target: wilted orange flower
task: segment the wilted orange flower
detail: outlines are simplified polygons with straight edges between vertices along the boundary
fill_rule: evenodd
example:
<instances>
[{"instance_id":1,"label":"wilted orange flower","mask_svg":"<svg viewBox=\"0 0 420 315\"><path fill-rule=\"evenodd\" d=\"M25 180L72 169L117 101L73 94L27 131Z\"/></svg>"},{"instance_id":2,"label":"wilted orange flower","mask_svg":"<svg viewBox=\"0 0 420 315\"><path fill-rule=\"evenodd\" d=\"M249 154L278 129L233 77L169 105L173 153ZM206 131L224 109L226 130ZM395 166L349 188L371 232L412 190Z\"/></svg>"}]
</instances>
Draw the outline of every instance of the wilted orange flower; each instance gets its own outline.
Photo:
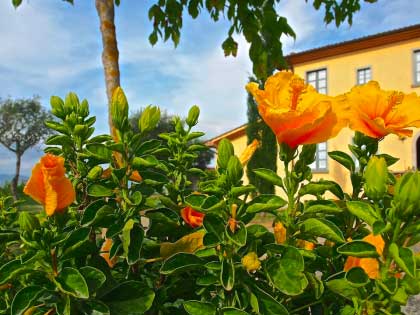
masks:
<instances>
[{"instance_id":1,"label":"wilted orange flower","mask_svg":"<svg viewBox=\"0 0 420 315\"><path fill-rule=\"evenodd\" d=\"M239 158L240 161L243 166L247 164L257 149L259 147L260 143L257 139L254 139L244 150Z\"/></svg>"},{"instance_id":2,"label":"wilted orange flower","mask_svg":"<svg viewBox=\"0 0 420 315\"><path fill-rule=\"evenodd\" d=\"M186 207L181 210L181 215L184 221L193 228L199 227L202 226L205 214L200 212L196 211L190 207Z\"/></svg>"},{"instance_id":3,"label":"wilted orange flower","mask_svg":"<svg viewBox=\"0 0 420 315\"><path fill-rule=\"evenodd\" d=\"M341 129L347 124L346 115L346 104L343 97L338 98L334 98L318 93L313 86L305 84L304 80L298 76L290 72L281 71L275 74L267 79L264 90L260 90L258 84L254 82L248 84L246 87L249 93L253 95L258 105L258 110L263 119L276 135L279 143L287 143L292 149L301 144L312 144L322 142L336 136Z\"/></svg>"},{"instance_id":4,"label":"wilted orange flower","mask_svg":"<svg viewBox=\"0 0 420 315\"><path fill-rule=\"evenodd\" d=\"M379 263L378 259L374 258L361 258L349 256L346 261L344 268L344 271L347 271L354 267L358 267L362 268L371 279L377 279L379 276ZM383 238L379 235L376 236L372 234L370 234L364 238L363 237L363 241L367 242L375 246L377 253L382 256L385 244Z\"/></svg>"},{"instance_id":5,"label":"wilted orange flower","mask_svg":"<svg viewBox=\"0 0 420 315\"><path fill-rule=\"evenodd\" d=\"M277 244L284 244L286 241L287 230L281 222L276 222L274 226L274 234L275 240Z\"/></svg>"},{"instance_id":6,"label":"wilted orange flower","mask_svg":"<svg viewBox=\"0 0 420 315\"><path fill-rule=\"evenodd\" d=\"M304 240L300 239L298 240L297 241L297 246L300 248L302 248L306 250L311 251L315 248L315 244L311 242Z\"/></svg>"},{"instance_id":7,"label":"wilted orange flower","mask_svg":"<svg viewBox=\"0 0 420 315\"><path fill-rule=\"evenodd\" d=\"M351 91L345 95L349 104L351 105L350 126L353 130L358 131L370 137L377 138L381 138L391 133L401 136L412 136L412 130L406 129L410 127L420 127L420 99L416 93L406 94L395 91L382 91L377 81L371 81L366 84L359 86L353 87Z\"/></svg>"},{"instance_id":8,"label":"wilted orange flower","mask_svg":"<svg viewBox=\"0 0 420 315\"><path fill-rule=\"evenodd\" d=\"M56 212L60 212L72 203L75 199L75 191L70 180L65 176L64 158L52 155L53 154L47 154L41 158L40 162L36 164L32 171L32 174L24 189L24 193L28 195L38 202L43 204L47 215L50 216Z\"/></svg>"},{"instance_id":9,"label":"wilted orange flower","mask_svg":"<svg viewBox=\"0 0 420 315\"><path fill-rule=\"evenodd\" d=\"M100 256L104 258L110 268L113 268L116 263L117 259L116 257L112 257L114 258L110 259L110 254L109 252L113 244L113 243L112 239L108 238L107 237L101 247L100 252Z\"/></svg>"},{"instance_id":10,"label":"wilted orange flower","mask_svg":"<svg viewBox=\"0 0 420 315\"><path fill-rule=\"evenodd\" d=\"M261 264L260 259L259 261L258 255L254 252L248 252L241 260L241 262L244 268L249 272L254 272L260 268Z\"/></svg>"}]
</instances>

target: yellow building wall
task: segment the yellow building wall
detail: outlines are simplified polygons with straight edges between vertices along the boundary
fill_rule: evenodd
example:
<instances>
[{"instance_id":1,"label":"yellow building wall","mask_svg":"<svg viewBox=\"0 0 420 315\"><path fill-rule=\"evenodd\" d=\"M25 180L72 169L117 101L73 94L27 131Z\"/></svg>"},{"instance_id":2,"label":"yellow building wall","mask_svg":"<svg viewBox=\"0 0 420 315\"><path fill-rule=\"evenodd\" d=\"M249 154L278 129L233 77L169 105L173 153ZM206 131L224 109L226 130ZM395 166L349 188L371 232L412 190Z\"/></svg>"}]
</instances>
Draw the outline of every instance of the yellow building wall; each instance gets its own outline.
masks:
<instances>
[{"instance_id":1,"label":"yellow building wall","mask_svg":"<svg viewBox=\"0 0 420 315\"><path fill-rule=\"evenodd\" d=\"M338 95L347 91L356 84L357 69L367 67L371 68L372 79L378 81L383 89L398 90L407 93L415 92L420 95L420 87L413 87L413 51L420 48L420 39L417 39L355 52L296 65L294 65L294 72L304 78L306 77L306 72L323 68L327 68L327 90L329 95ZM400 139L396 136L391 135L381 142L379 148L379 153L386 153L401 159L390 169L395 172L402 172L415 166L416 155L415 142L420 134L420 129L416 129L412 138ZM322 178L336 181L341 184L345 192L351 192L351 184L348 171L332 159L328 159L328 172L315 173L313 179L317 180ZM349 153L348 146L352 141L353 131L346 128L336 137L328 142L328 151L340 150ZM245 149L247 140L245 136L232 140L237 156ZM282 164L278 162L279 175L283 175ZM249 182L244 175L244 183Z\"/></svg>"}]
</instances>

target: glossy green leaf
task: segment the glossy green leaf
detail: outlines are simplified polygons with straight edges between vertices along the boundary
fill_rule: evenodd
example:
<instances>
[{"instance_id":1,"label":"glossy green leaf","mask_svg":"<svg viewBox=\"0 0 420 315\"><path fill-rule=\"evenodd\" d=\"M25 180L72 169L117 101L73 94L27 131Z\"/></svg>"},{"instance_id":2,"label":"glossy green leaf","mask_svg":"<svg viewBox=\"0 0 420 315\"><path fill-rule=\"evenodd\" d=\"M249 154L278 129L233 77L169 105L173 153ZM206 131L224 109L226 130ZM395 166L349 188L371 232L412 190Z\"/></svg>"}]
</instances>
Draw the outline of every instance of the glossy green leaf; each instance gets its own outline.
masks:
<instances>
[{"instance_id":1,"label":"glossy green leaf","mask_svg":"<svg viewBox=\"0 0 420 315\"><path fill-rule=\"evenodd\" d=\"M125 256L129 265L134 264L140 260L140 253L144 237L144 230L133 219L129 219L126 223L123 228L122 233L122 244Z\"/></svg>"},{"instance_id":2,"label":"glossy green leaf","mask_svg":"<svg viewBox=\"0 0 420 315\"><path fill-rule=\"evenodd\" d=\"M212 304L207 302L195 301L187 301L183 303L184 308L187 313L191 315L216 315L216 307Z\"/></svg>"},{"instance_id":3,"label":"glossy green leaf","mask_svg":"<svg viewBox=\"0 0 420 315\"><path fill-rule=\"evenodd\" d=\"M261 168L257 169L254 169L253 172L259 177L267 181L276 186L283 187L283 183L282 179L277 173L272 170L268 169Z\"/></svg>"},{"instance_id":4,"label":"glossy green leaf","mask_svg":"<svg viewBox=\"0 0 420 315\"><path fill-rule=\"evenodd\" d=\"M235 267L233 262L234 261L226 259L222 261L221 268L220 277L220 281L223 287L226 291L230 291L233 289L235 282Z\"/></svg>"},{"instance_id":5,"label":"glossy green leaf","mask_svg":"<svg viewBox=\"0 0 420 315\"><path fill-rule=\"evenodd\" d=\"M324 284L322 280L320 279L314 274L308 272L306 273L305 273L307 280L308 278L309 285L311 288L311 293L312 291L316 299L320 299L324 292Z\"/></svg>"},{"instance_id":6,"label":"glossy green leaf","mask_svg":"<svg viewBox=\"0 0 420 315\"><path fill-rule=\"evenodd\" d=\"M349 211L354 215L365 222L372 227L375 222L377 221L381 221L382 219L381 218L376 212L372 206L365 202L359 201L347 201L346 204Z\"/></svg>"},{"instance_id":7,"label":"glossy green leaf","mask_svg":"<svg viewBox=\"0 0 420 315\"><path fill-rule=\"evenodd\" d=\"M65 267L60 273L58 277L55 278L55 282L57 283L59 289L63 292L78 298L85 299L89 298L89 292L88 287L86 281L82 275L77 269L69 267Z\"/></svg>"},{"instance_id":8,"label":"glossy green leaf","mask_svg":"<svg viewBox=\"0 0 420 315\"><path fill-rule=\"evenodd\" d=\"M375 246L369 243L365 242L361 240L354 240L354 241L347 243L346 243L342 245L337 248L337 252L344 255L349 256L364 258L365 257L370 257L374 258L379 257L379 255L376 250Z\"/></svg>"},{"instance_id":9,"label":"glossy green leaf","mask_svg":"<svg viewBox=\"0 0 420 315\"><path fill-rule=\"evenodd\" d=\"M225 231L227 238L229 239L235 244L240 247L241 247L245 246L247 239L247 230L245 224L242 222L238 222L237 225L236 229L233 233L228 225L226 226Z\"/></svg>"},{"instance_id":10,"label":"glossy green leaf","mask_svg":"<svg viewBox=\"0 0 420 315\"><path fill-rule=\"evenodd\" d=\"M11 307L11 315L23 315L27 309L37 303L37 299L43 295L45 291L45 289L39 286L27 286L17 292L13 299Z\"/></svg>"},{"instance_id":11,"label":"glossy green leaf","mask_svg":"<svg viewBox=\"0 0 420 315\"><path fill-rule=\"evenodd\" d=\"M335 280L328 281L326 284L329 289L335 293L351 301L354 297L359 298L361 298L360 291L359 293L358 289L349 285L349 282L344 279L333 279Z\"/></svg>"},{"instance_id":12,"label":"glossy green leaf","mask_svg":"<svg viewBox=\"0 0 420 315\"><path fill-rule=\"evenodd\" d=\"M412 250L408 248L403 247L399 247L395 243L391 243L389 247L389 251L394 260L399 267L409 275L414 278L416 274L416 261Z\"/></svg>"},{"instance_id":13,"label":"glossy green leaf","mask_svg":"<svg viewBox=\"0 0 420 315\"><path fill-rule=\"evenodd\" d=\"M266 265L266 270L269 277L274 286L284 294L294 296L302 293L308 285L308 281L303 272L304 270L304 260L298 249L290 246L284 249L285 250L281 258L277 257L273 257L269 259Z\"/></svg>"},{"instance_id":14,"label":"glossy green leaf","mask_svg":"<svg viewBox=\"0 0 420 315\"><path fill-rule=\"evenodd\" d=\"M252 285L252 290L253 294L257 297L257 301L253 301L255 302L254 303L258 302L258 307L260 311L260 314L269 315L288 315L289 313L285 307L284 305L283 305L272 296L268 293L263 290L256 285ZM254 306L255 309L255 305Z\"/></svg>"},{"instance_id":15,"label":"glossy green leaf","mask_svg":"<svg viewBox=\"0 0 420 315\"><path fill-rule=\"evenodd\" d=\"M204 218L203 225L207 232L210 233L216 237L219 242L223 241L225 233L225 222L218 216L214 214L207 214Z\"/></svg>"},{"instance_id":16,"label":"glossy green leaf","mask_svg":"<svg viewBox=\"0 0 420 315\"><path fill-rule=\"evenodd\" d=\"M346 153L341 151L330 151L332 152L328 152L329 157L336 161L342 165L349 170L353 172L355 169L355 165L354 161L352 157Z\"/></svg>"},{"instance_id":17,"label":"glossy green leaf","mask_svg":"<svg viewBox=\"0 0 420 315\"><path fill-rule=\"evenodd\" d=\"M299 191L299 195L303 196L308 194L316 196L321 195L323 195L326 191L330 191L332 193L340 199L344 199L344 194L341 188L337 183L333 181L324 180L320 180L317 182L311 182L303 186Z\"/></svg>"},{"instance_id":18,"label":"glossy green leaf","mask_svg":"<svg viewBox=\"0 0 420 315\"><path fill-rule=\"evenodd\" d=\"M88 205L85 210L82 217L81 224L84 226L89 226L91 225L99 227L107 227L107 225L111 223L115 220L114 213L114 208L111 206L106 204L106 202L100 199Z\"/></svg>"},{"instance_id":19,"label":"glossy green leaf","mask_svg":"<svg viewBox=\"0 0 420 315\"><path fill-rule=\"evenodd\" d=\"M84 278L88 286L90 294L91 293L93 293L105 283L106 279L106 277L104 273L98 269L91 266L85 266L81 268L80 267L80 272Z\"/></svg>"},{"instance_id":20,"label":"glossy green leaf","mask_svg":"<svg viewBox=\"0 0 420 315\"><path fill-rule=\"evenodd\" d=\"M368 276L363 269L359 267L354 267L356 268L352 268L346 272L345 279L354 287L361 287L367 285L370 281Z\"/></svg>"},{"instance_id":21,"label":"glossy green leaf","mask_svg":"<svg viewBox=\"0 0 420 315\"><path fill-rule=\"evenodd\" d=\"M316 214L320 213L327 214L334 214L341 213L342 209L334 202L329 200L309 200L305 205L304 213L307 214Z\"/></svg>"},{"instance_id":22,"label":"glossy green leaf","mask_svg":"<svg viewBox=\"0 0 420 315\"><path fill-rule=\"evenodd\" d=\"M165 260L160 270L161 274L167 275L175 273L182 272L192 269L204 267L204 261L200 258L193 254L185 253L178 253L174 255Z\"/></svg>"},{"instance_id":23,"label":"glossy green leaf","mask_svg":"<svg viewBox=\"0 0 420 315\"><path fill-rule=\"evenodd\" d=\"M100 301L96 300L87 300L89 301L85 301L82 305L82 309L84 313L84 315L111 315L110 311L107 305L104 303Z\"/></svg>"},{"instance_id":24,"label":"glossy green leaf","mask_svg":"<svg viewBox=\"0 0 420 315\"><path fill-rule=\"evenodd\" d=\"M4 284L11 279L15 278L18 274L25 272L31 271L31 269L29 269L24 265L21 263L20 259L16 259L8 262L0 266L0 285Z\"/></svg>"},{"instance_id":25,"label":"glossy green leaf","mask_svg":"<svg viewBox=\"0 0 420 315\"><path fill-rule=\"evenodd\" d=\"M88 186L87 191L90 196L97 197L109 197L113 195L114 193L112 189L101 185L99 184L93 184Z\"/></svg>"},{"instance_id":26,"label":"glossy green leaf","mask_svg":"<svg viewBox=\"0 0 420 315\"><path fill-rule=\"evenodd\" d=\"M226 308L222 308L222 310L221 310L223 315L246 315L250 314L242 310L232 307L224 307Z\"/></svg>"},{"instance_id":27,"label":"glossy green leaf","mask_svg":"<svg viewBox=\"0 0 420 315\"><path fill-rule=\"evenodd\" d=\"M247 211L248 213L269 212L279 209L286 205L287 203L285 200L278 196L274 195L261 195L257 197L248 205Z\"/></svg>"},{"instance_id":28,"label":"glossy green leaf","mask_svg":"<svg viewBox=\"0 0 420 315\"><path fill-rule=\"evenodd\" d=\"M144 284L138 281L131 280L122 283L115 287L109 292L104 296L100 299L109 307L111 315L118 314L125 314L140 315L145 313L152 305L155 297L155 293L150 289L144 286Z\"/></svg>"},{"instance_id":29,"label":"glossy green leaf","mask_svg":"<svg viewBox=\"0 0 420 315\"><path fill-rule=\"evenodd\" d=\"M330 221L323 219L311 218L306 220L302 223L302 227L305 232L317 237L323 237L329 240L339 243L345 243L344 237L341 231L335 224Z\"/></svg>"}]
</instances>

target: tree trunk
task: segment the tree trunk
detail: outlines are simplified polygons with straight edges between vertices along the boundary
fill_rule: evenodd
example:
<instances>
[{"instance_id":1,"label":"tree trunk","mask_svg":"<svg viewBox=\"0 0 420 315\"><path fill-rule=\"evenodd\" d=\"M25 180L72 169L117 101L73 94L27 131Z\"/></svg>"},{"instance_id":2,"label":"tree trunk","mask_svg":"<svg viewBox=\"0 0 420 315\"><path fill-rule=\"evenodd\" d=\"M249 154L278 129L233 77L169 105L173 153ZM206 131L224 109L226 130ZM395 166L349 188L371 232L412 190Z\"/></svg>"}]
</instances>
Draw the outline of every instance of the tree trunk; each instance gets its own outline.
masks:
<instances>
[{"instance_id":1,"label":"tree trunk","mask_svg":"<svg viewBox=\"0 0 420 315\"><path fill-rule=\"evenodd\" d=\"M96 7L100 22L100 29L102 37L103 48L102 59L104 69L106 88L108 103L108 119L111 133L114 137L115 132L112 124L110 106L113 92L120 84L119 58L114 19L114 0L96 0Z\"/></svg>"},{"instance_id":2,"label":"tree trunk","mask_svg":"<svg viewBox=\"0 0 420 315\"><path fill-rule=\"evenodd\" d=\"M18 199L18 195L17 188L19 180L20 171L21 163L21 154L18 152L16 152L16 164L15 175L11 183L11 189L12 195L15 201Z\"/></svg>"}]
</instances>

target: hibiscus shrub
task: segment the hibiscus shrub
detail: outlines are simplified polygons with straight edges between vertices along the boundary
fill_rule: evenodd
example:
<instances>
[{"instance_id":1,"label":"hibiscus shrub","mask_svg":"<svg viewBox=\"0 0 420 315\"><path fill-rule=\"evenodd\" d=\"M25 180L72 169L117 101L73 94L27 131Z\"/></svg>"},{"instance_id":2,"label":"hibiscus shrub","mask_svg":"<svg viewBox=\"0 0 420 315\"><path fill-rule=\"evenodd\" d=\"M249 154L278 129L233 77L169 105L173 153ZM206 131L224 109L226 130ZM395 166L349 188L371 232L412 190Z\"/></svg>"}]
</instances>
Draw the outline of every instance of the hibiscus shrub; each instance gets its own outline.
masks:
<instances>
[{"instance_id":1,"label":"hibiscus shrub","mask_svg":"<svg viewBox=\"0 0 420 315\"><path fill-rule=\"evenodd\" d=\"M150 105L139 118L139 132L133 132L128 121L128 104L122 89L115 90L111 106L113 135L93 135L95 118L90 116L87 101L80 101L72 92L64 99L51 97L52 114L58 119L45 123L57 133L47 140L46 154L34 168L24 192L44 206L44 213L20 212L9 197L0 197L0 312L6 314L90 314L188 314L192 315L301 314L361 315L366 314L401 314L409 296L420 293L418 258L410 248L420 241L420 172L409 172L397 179L387 168L398 160L386 154L377 154L379 140L391 133L408 137L412 132L406 128L419 126L420 116L413 107L420 108L420 99L415 95L384 91L374 82L355 88L347 94L334 98L320 94L291 72L279 72L268 79L264 89L252 82L247 88L255 96L261 116L277 135L284 177L266 169L255 169L256 175L277 186L277 195L259 194L256 188L243 182L244 167L260 143L254 141L238 158L230 141L222 140L218 147L217 166L215 172L206 172L193 167L199 152L208 148L194 141L205 134L193 130L199 118L199 107L191 107L186 119L174 118L174 132L161 134L158 139L146 140L159 121L160 110ZM330 157L347 169L353 191L345 192L336 182L324 180L313 181L310 165L315 161L316 144L335 136L347 125L356 131L353 143L349 147L357 161L344 152L329 152ZM269 213L274 220L269 228L253 220L258 213Z\"/></svg>"}]
</instances>

